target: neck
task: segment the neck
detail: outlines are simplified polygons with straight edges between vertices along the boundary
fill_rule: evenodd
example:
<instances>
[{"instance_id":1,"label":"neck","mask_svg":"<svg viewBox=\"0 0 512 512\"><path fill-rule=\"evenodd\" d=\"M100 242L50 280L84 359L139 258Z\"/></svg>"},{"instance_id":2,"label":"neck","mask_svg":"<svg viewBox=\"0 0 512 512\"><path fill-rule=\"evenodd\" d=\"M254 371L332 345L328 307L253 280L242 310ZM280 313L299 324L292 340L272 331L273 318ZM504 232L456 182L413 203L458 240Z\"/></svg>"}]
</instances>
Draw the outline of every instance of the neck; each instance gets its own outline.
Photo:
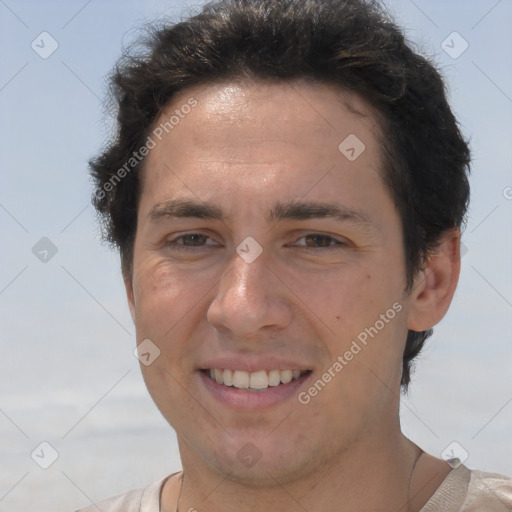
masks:
<instances>
[{"instance_id":1,"label":"neck","mask_svg":"<svg viewBox=\"0 0 512 512\"><path fill-rule=\"evenodd\" d=\"M312 512L346 512L356 510L367 510L415 512L411 505L410 486L412 469L421 451L398 431L383 438L382 433L355 442L332 460L314 471L293 481L283 483L274 478L266 485L254 485L250 480L244 481L237 480L234 475L220 473L206 464L180 440L180 449L184 471L183 483L177 512L206 509L210 512L227 512L245 510L249 503L251 512L266 512L270 509L277 509L283 512L295 512L302 509Z\"/></svg>"}]
</instances>

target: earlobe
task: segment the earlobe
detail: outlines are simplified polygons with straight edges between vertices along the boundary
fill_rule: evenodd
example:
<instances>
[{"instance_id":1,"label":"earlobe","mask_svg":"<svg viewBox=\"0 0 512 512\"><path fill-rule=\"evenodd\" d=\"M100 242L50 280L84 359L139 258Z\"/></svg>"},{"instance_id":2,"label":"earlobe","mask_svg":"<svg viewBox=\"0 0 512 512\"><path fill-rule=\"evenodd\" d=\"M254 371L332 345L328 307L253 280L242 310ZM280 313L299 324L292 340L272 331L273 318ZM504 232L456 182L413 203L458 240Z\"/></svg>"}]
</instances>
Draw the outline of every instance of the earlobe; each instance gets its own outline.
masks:
<instances>
[{"instance_id":1,"label":"earlobe","mask_svg":"<svg viewBox=\"0 0 512 512\"><path fill-rule=\"evenodd\" d=\"M135 307L134 298L133 285L131 276L124 275L123 278L127 299L128 305L132 319L135 325Z\"/></svg>"},{"instance_id":2,"label":"earlobe","mask_svg":"<svg viewBox=\"0 0 512 512\"><path fill-rule=\"evenodd\" d=\"M423 331L429 329L438 323L446 313L453 297L458 281L460 269L460 232L457 228L444 233L436 250L429 256L422 269L418 273L415 279L413 290L410 295L410 306L408 324L409 329L416 331Z\"/></svg>"}]
</instances>

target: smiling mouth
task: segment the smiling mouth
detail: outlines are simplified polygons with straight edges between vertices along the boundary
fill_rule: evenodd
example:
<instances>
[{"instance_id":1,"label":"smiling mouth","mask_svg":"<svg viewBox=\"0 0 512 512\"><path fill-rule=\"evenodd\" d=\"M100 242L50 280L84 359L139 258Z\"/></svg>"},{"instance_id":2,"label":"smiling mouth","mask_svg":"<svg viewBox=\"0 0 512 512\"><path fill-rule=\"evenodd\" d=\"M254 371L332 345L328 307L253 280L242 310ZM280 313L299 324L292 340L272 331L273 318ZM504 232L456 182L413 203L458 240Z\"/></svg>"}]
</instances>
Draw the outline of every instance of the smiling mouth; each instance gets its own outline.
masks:
<instances>
[{"instance_id":1,"label":"smiling mouth","mask_svg":"<svg viewBox=\"0 0 512 512\"><path fill-rule=\"evenodd\" d=\"M254 372L247 372L242 370L220 369L204 369L203 372L211 379L221 385L228 387L252 391L262 391L271 387L275 387L289 383L307 374L311 373L311 370L273 370L267 371L263 370Z\"/></svg>"}]
</instances>

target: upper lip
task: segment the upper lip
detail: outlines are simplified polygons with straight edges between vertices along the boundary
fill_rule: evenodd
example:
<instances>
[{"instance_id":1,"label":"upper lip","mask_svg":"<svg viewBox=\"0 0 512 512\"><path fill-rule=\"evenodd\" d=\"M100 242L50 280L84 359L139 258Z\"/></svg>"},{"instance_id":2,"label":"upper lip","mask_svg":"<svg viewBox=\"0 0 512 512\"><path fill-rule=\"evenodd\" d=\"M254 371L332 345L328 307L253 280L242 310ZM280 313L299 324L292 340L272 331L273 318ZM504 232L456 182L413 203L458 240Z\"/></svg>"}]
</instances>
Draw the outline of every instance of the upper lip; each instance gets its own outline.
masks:
<instances>
[{"instance_id":1,"label":"upper lip","mask_svg":"<svg viewBox=\"0 0 512 512\"><path fill-rule=\"evenodd\" d=\"M228 369L245 371L249 373L264 370L264 371L277 370L298 370L303 371L312 369L312 367L300 362L289 359L285 359L274 357L264 357L260 356L256 357L228 356L224 357L206 360L198 368L202 370L211 369Z\"/></svg>"}]
</instances>

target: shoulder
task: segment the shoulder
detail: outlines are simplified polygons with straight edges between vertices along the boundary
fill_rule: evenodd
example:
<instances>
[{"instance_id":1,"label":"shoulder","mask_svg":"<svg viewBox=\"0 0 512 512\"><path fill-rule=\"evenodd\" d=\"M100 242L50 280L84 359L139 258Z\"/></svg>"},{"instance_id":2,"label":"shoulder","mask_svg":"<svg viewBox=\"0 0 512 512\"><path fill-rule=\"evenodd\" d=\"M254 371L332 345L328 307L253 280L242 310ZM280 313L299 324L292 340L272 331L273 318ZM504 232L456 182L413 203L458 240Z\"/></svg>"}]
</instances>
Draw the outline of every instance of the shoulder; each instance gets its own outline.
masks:
<instances>
[{"instance_id":1,"label":"shoulder","mask_svg":"<svg viewBox=\"0 0 512 512\"><path fill-rule=\"evenodd\" d=\"M420 512L470 512L508 512L512 510L512 479L506 476L469 469L460 463L448 475L444 481Z\"/></svg>"},{"instance_id":2,"label":"shoulder","mask_svg":"<svg viewBox=\"0 0 512 512\"><path fill-rule=\"evenodd\" d=\"M508 511L512 510L512 478L497 474L474 470L470 472L470 477L466 499L461 512L469 512L485 510L485 511L494 512Z\"/></svg>"},{"instance_id":3,"label":"shoulder","mask_svg":"<svg viewBox=\"0 0 512 512\"><path fill-rule=\"evenodd\" d=\"M95 503L76 511L77 512L98 512L99 509L103 512L159 512L160 508L160 497L161 491L166 480L171 477L167 477L146 487L130 491L124 494L120 495Z\"/></svg>"}]
</instances>

